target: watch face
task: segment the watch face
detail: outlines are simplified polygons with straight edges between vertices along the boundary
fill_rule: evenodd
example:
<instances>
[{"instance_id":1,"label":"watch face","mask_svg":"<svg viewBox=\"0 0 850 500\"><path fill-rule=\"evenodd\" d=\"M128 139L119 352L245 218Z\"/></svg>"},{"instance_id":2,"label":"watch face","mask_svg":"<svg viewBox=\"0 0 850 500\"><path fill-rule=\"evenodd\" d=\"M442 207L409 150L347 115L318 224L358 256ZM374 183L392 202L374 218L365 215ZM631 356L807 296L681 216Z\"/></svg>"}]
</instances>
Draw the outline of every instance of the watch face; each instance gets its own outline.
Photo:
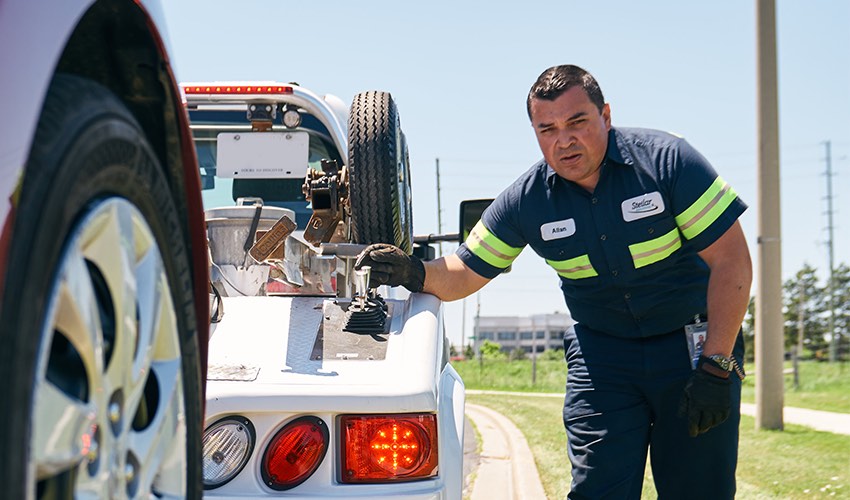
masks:
<instances>
[{"instance_id":1,"label":"watch face","mask_svg":"<svg viewBox=\"0 0 850 500\"><path fill-rule=\"evenodd\" d=\"M723 370L727 371L731 371L731 360L728 358L718 354L708 357L713 361L719 365Z\"/></svg>"}]
</instances>

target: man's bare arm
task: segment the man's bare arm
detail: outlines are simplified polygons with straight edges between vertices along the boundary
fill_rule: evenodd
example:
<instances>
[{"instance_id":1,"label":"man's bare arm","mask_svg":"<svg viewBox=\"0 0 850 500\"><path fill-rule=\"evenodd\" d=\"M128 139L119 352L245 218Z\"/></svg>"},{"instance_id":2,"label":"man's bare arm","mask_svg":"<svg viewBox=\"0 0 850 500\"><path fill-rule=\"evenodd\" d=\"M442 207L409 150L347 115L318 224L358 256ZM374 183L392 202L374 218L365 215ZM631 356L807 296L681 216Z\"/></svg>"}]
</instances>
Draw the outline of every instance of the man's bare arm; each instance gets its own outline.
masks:
<instances>
[{"instance_id":1,"label":"man's bare arm","mask_svg":"<svg viewBox=\"0 0 850 500\"><path fill-rule=\"evenodd\" d=\"M424 263L426 273L423 292L430 293L445 301L457 300L473 294L491 280L481 276L465 265L457 255L452 254L442 258Z\"/></svg>"},{"instance_id":2,"label":"man's bare arm","mask_svg":"<svg viewBox=\"0 0 850 500\"><path fill-rule=\"evenodd\" d=\"M699 254L711 269L707 293L708 313L708 333L704 347L703 354L707 356L718 354L730 356L749 302L752 277L752 264L746 241L740 223L736 221L721 237Z\"/></svg>"}]
</instances>

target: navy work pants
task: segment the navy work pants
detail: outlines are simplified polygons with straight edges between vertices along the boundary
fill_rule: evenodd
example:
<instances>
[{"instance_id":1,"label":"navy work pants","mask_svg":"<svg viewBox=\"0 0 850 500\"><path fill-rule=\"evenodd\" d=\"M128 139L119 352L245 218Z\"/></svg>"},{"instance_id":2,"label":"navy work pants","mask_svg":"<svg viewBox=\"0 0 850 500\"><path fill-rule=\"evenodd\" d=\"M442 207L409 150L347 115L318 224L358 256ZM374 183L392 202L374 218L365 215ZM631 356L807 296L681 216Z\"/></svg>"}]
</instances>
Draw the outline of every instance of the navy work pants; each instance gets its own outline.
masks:
<instances>
[{"instance_id":1,"label":"navy work pants","mask_svg":"<svg viewBox=\"0 0 850 500\"><path fill-rule=\"evenodd\" d=\"M568 366L568 380L563 415L568 438L568 451L572 466L572 483L569 499L640 499L648 449L659 499L730 499L734 497L740 410L740 380L732 373L732 413L724 423L696 437L689 437L686 418L676 415L684 387L693 370L683 329L650 338L625 339L606 335L576 324L575 329L565 335L565 355ZM739 333L734 354L739 361L743 361L743 338Z\"/></svg>"}]
</instances>

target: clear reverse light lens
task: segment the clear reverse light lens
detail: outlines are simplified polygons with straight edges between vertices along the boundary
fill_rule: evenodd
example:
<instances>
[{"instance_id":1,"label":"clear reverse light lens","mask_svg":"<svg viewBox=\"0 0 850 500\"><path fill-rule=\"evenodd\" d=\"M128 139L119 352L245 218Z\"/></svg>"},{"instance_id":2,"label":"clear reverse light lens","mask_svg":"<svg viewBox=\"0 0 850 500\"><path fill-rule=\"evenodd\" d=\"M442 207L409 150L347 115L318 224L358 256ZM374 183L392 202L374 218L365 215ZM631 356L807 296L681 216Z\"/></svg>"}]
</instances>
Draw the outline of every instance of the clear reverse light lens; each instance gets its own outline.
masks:
<instances>
[{"instance_id":1,"label":"clear reverse light lens","mask_svg":"<svg viewBox=\"0 0 850 500\"><path fill-rule=\"evenodd\" d=\"M245 417L226 417L211 425L203 434L203 481L205 489L210 489L218 487L228 482L239 473L248 461L254 446L255 436L252 424Z\"/></svg>"},{"instance_id":2,"label":"clear reverse light lens","mask_svg":"<svg viewBox=\"0 0 850 500\"><path fill-rule=\"evenodd\" d=\"M291 108L284 111L282 120L285 126L289 128L297 128L301 123L302 119L300 113L296 110Z\"/></svg>"}]
</instances>

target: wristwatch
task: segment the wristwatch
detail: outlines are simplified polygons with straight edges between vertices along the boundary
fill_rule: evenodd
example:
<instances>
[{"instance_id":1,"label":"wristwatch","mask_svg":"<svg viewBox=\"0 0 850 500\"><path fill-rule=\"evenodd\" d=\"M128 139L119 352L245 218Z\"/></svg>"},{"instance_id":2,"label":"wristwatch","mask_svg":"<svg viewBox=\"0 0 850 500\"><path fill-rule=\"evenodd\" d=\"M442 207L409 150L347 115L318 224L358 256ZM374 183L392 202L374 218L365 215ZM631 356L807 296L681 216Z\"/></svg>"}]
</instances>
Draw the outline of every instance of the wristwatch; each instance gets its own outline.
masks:
<instances>
[{"instance_id":1,"label":"wristwatch","mask_svg":"<svg viewBox=\"0 0 850 500\"><path fill-rule=\"evenodd\" d=\"M742 368L734 357L727 357L720 354L714 354L709 356L701 356L699 367L710 374L724 378L728 377L728 373L734 371L742 381L746 376ZM712 369L706 370L705 368L706 363Z\"/></svg>"},{"instance_id":2,"label":"wristwatch","mask_svg":"<svg viewBox=\"0 0 850 500\"><path fill-rule=\"evenodd\" d=\"M725 371L730 372L734 369L734 361L730 358L724 356L720 354L714 354L706 357L715 363L716 363L717 367Z\"/></svg>"}]
</instances>

